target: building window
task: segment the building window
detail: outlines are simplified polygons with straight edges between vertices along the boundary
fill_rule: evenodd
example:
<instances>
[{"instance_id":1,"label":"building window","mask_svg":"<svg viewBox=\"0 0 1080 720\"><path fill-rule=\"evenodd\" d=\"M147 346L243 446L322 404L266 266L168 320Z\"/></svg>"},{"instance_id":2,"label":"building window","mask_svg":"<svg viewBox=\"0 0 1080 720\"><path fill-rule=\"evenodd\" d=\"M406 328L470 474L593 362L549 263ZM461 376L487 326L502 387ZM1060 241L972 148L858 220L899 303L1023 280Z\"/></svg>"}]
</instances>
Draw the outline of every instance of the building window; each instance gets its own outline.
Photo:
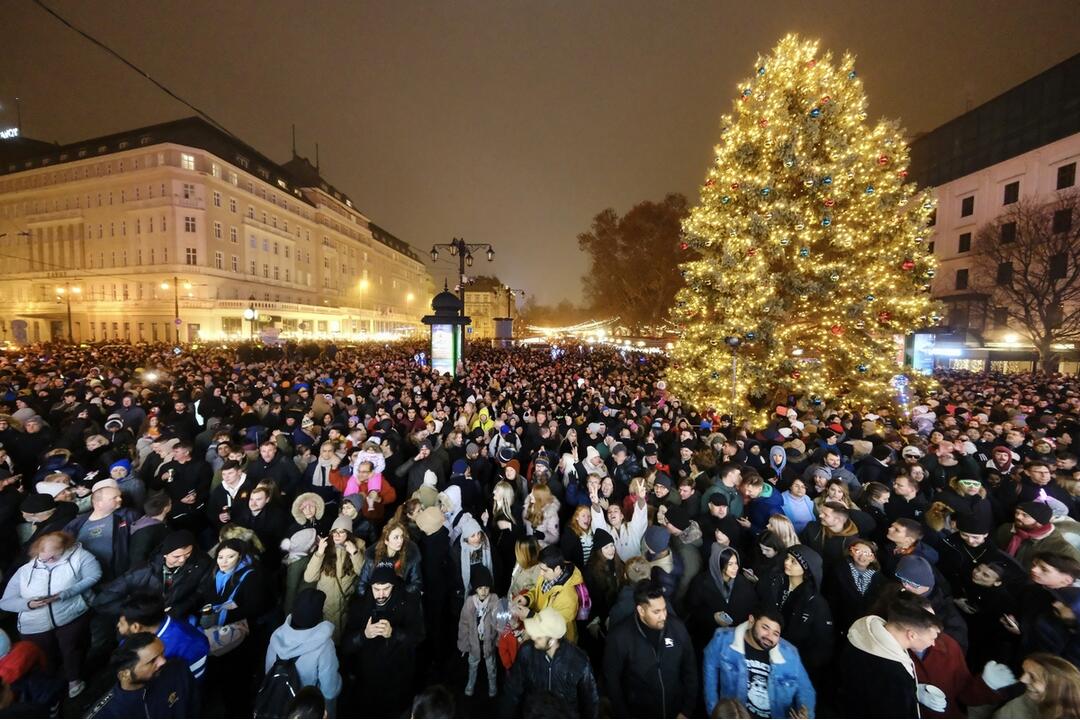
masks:
<instances>
[{"instance_id":1,"label":"building window","mask_svg":"<svg viewBox=\"0 0 1080 720\"><path fill-rule=\"evenodd\" d=\"M255 249L257 248L257 241L255 236L251 235L249 238L249 242L250 248Z\"/></svg>"},{"instance_id":2,"label":"building window","mask_svg":"<svg viewBox=\"0 0 1080 720\"><path fill-rule=\"evenodd\" d=\"M221 223L214 221L214 237L219 240L223 238L223 231Z\"/></svg>"},{"instance_id":3,"label":"building window","mask_svg":"<svg viewBox=\"0 0 1080 720\"><path fill-rule=\"evenodd\" d=\"M959 236L958 247L958 252L962 253L971 251L971 240L972 234L968 231L967 233L963 233Z\"/></svg>"},{"instance_id":4,"label":"building window","mask_svg":"<svg viewBox=\"0 0 1080 720\"><path fill-rule=\"evenodd\" d=\"M930 213L928 220L928 227L932 227L936 225L936 220L937 210L935 207Z\"/></svg>"},{"instance_id":5,"label":"building window","mask_svg":"<svg viewBox=\"0 0 1080 720\"><path fill-rule=\"evenodd\" d=\"M285 280L286 282L290 282L290 278L291 274L289 268L285 268Z\"/></svg>"},{"instance_id":6,"label":"building window","mask_svg":"<svg viewBox=\"0 0 1080 720\"><path fill-rule=\"evenodd\" d=\"M150 248L149 253L149 264L154 266L155 262L155 250L154 248Z\"/></svg>"},{"instance_id":7,"label":"building window","mask_svg":"<svg viewBox=\"0 0 1080 720\"><path fill-rule=\"evenodd\" d=\"M1057 210L1053 213L1052 225L1052 230L1054 234L1067 232L1071 229L1072 211L1071 207L1063 209Z\"/></svg>"},{"instance_id":8,"label":"building window","mask_svg":"<svg viewBox=\"0 0 1080 720\"><path fill-rule=\"evenodd\" d=\"M263 239L263 241L262 248L264 252L269 252L270 246L269 248L269 243L268 239Z\"/></svg>"},{"instance_id":9,"label":"building window","mask_svg":"<svg viewBox=\"0 0 1080 720\"><path fill-rule=\"evenodd\" d=\"M257 272L257 265L255 260L251 260L249 264L250 274L254 276Z\"/></svg>"},{"instance_id":10,"label":"building window","mask_svg":"<svg viewBox=\"0 0 1080 720\"><path fill-rule=\"evenodd\" d=\"M286 259L289 259L291 255L291 251L289 246L285 246L284 251L284 255Z\"/></svg>"},{"instance_id":11,"label":"building window","mask_svg":"<svg viewBox=\"0 0 1080 720\"><path fill-rule=\"evenodd\" d=\"M278 255L279 253L279 244L276 240L273 244L273 254Z\"/></svg>"},{"instance_id":12,"label":"building window","mask_svg":"<svg viewBox=\"0 0 1080 720\"><path fill-rule=\"evenodd\" d=\"M136 264L141 266L142 264L142 249L140 248L136 248Z\"/></svg>"},{"instance_id":13,"label":"building window","mask_svg":"<svg viewBox=\"0 0 1080 720\"><path fill-rule=\"evenodd\" d=\"M1058 167L1057 172L1057 176L1056 189L1064 189L1075 185L1076 171L1076 162Z\"/></svg>"},{"instance_id":14,"label":"building window","mask_svg":"<svg viewBox=\"0 0 1080 720\"><path fill-rule=\"evenodd\" d=\"M235 198L229 198L229 206L230 212L235 214L237 211L237 203Z\"/></svg>"},{"instance_id":15,"label":"building window","mask_svg":"<svg viewBox=\"0 0 1080 720\"><path fill-rule=\"evenodd\" d=\"M224 268L223 253L219 251L215 251L214 260L216 269L221 270Z\"/></svg>"},{"instance_id":16,"label":"building window","mask_svg":"<svg viewBox=\"0 0 1080 720\"><path fill-rule=\"evenodd\" d=\"M189 184L185 183L182 187L183 199L193 199L195 196L195 187L193 184Z\"/></svg>"},{"instance_id":17,"label":"building window","mask_svg":"<svg viewBox=\"0 0 1080 720\"><path fill-rule=\"evenodd\" d=\"M230 241L234 244L238 244L238 229L234 226L230 228Z\"/></svg>"},{"instance_id":18,"label":"building window","mask_svg":"<svg viewBox=\"0 0 1080 720\"><path fill-rule=\"evenodd\" d=\"M1014 271L1012 262L1001 262L997 268L996 281L997 285L1004 287L1012 283Z\"/></svg>"},{"instance_id":19,"label":"building window","mask_svg":"<svg viewBox=\"0 0 1080 720\"><path fill-rule=\"evenodd\" d=\"M237 255L231 255L231 268L232 272L239 273L239 259Z\"/></svg>"},{"instance_id":20,"label":"building window","mask_svg":"<svg viewBox=\"0 0 1080 720\"><path fill-rule=\"evenodd\" d=\"M955 283L955 290L964 290L968 288L969 270L965 268L956 270Z\"/></svg>"},{"instance_id":21,"label":"building window","mask_svg":"<svg viewBox=\"0 0 1080 720\"><path fill-rule=\"evenodd\" d=\"M197 265L197 248L186 248L185 253L186 265Z\"/></svg>"},{"instance_id":22,"label":"building window","mask_svg":"<svg viewBox=\"0 0 1080 720\"><path fill-rule=\"evenodd\" d=\"M196 231L196 226L195 217L191 216L185 216L184 221L184 226L185 232L192 233Z\"/></svg>"},{"instance_id":23,"label":"building window","mask_svg":"<svg viewBox=\"0 0 1080 720\"><path fill-rule=\"evenodd\" d=\"M214 206L220 208L221 204L222 197L220 192L214 190L213 195L213 202Z\"/></svg>"},{"instance_id":24,"label":"building window","mask_svg":"<svg viewBox=\"0 0 1080 720\"><path fill-rule=\"evenodd\" d=\"M1009 222L1001 224L1000 228L1000 242L1003 244L1008 244L1014 242L1016 238L1016 222Z\"/></svg>"},{"instance_id":25,"label":"building window","mask_svg":"<svg viewBox=\"0 0 1080 720\"><path fill-rule=\"evenodd\" d=\"M263 277L265 278L269 278L269 265L265 262L263 265Z\"/></svg>"},{"instance_id":26,"label":"building window","mask_svg":"<svg viewBox=\"0 0 1080 720\"><path fill-rule=\"evenodd\" d=\"M936 242L932 241L928 243L928 254L934 254L935 250Z\"/></svg>"},{"instance_id":27,"label":"building window","mask_svg":"<svg viewBox=\"0 0 1080 720\"><path fill-rule=\"evenodd\" d=\"M974 211L974 196L969 196L961 200L961 217L967 217L973 215Z\"/></svg>"},{"instance_id":28,"label":"building window","mask_svg":"<svg viewBox=\"0 0 1080 720\"><path fill-rule=\"evenodd\" d=\"M182 169L187 170L195 170L195 159L193 155L182 153L181 156L181 165Z\"/></svg>"},{"instance_id":29,"label":"building window","mask_svg":"<svg viewBox=\"0 0 1080 720\"><path fill-rule=\"evenodd\" d=\"M279 274L279 266L274 266L273 272L275 281L280 279Z\"/></svg>"},{"instance_id":30,"label":"building window","mask_svg":"<svg viewBox=\"0 0 1080 720\"><path fill-rule=\"evenodd\" d=\"M1019 181L1015 181L1005 185L1003 195L1003 205L1008 205L1016 203L1018 201L1019 193Z\"/></svg>"},{"instance_id":31,"label":"building window","mask_svg":"<svg viewBox=\"0 0 1080 720\"><path fill-rule=\"evenodd\" d=\"M221 167L216 163L212 163L211 166L212 176L216 178L221 178Z\"/></svg>"},{"instance_id":32,"label":"building window","mask_svg":"<svg viewBox=\"0 0 1080 720\"><path fill-rule=\"evenodd\" d=\"M1054 280L1064 279L1067 275L1068 269L1068 257L1067 253L1057 253L1049 258L1048 267L1048 275L1049 279Z\"/></svg>"},{"instance_id":33,"label":"building window","mask_svg":"<svg viewBox=\"0 0 1080 720\"><path fill-rule=\"evenodd\" d=\"M247 209L247 214L248 218L253 219L255 218L255 211L254 207L249 205Z\"/></svg>"}]
</instances>

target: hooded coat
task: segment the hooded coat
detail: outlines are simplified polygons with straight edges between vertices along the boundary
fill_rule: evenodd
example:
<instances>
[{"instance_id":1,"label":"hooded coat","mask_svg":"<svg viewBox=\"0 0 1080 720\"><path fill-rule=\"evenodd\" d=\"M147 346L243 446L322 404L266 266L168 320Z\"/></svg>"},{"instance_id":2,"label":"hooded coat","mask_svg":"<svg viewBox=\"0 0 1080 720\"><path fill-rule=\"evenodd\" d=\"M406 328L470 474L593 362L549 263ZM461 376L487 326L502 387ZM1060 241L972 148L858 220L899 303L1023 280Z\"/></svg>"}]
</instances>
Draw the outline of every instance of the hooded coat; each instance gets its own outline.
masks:
<instances>
[{"instance_id":1,"label":"hooded coat","mask_svg":"<svg viewBox=\"0 0 1080 720\"><path fill-rule=\"evenodd\" d=\"M560 577L546 589L543 577L538 577L536 583L528 592L529 607L535 613L547 607L551 607L558 611L566 621L567 625L566 640L572 643L577 643L577 628L576 617L579 607L579 599L576 586L584 582L581 571L572 565L566 564Z\"/></svg>"},{"instance_id":2,"label":"hooded coat","mask_svg":"<svg viewBox=\"0 0 1080 720\"><path fill-rule=\"evenodd\" d=\"M788 555L801 557L803 565L809 568L804 574L802 584L788 593L788 576L783 573L777 573L761 581L758 588L761 599L780 610L784 618L782 635L798 649L804 665L811 673L831 660L835 639L831 609L820 591L823 575L823 562L820 555L807 546L797 545L788 549Z\"/></svg>"},{"instance_id":3,"label":"hooded coat","mask_svg":"<svg viewBox=\"0 0 1080 720\"><path fill-rule=\"evenodd\" d=\"M698 574L691 584L686 600L687 625L695 646L699 651L703 649L718 628L715 616L718 612L726 613L732 618L731 627L746 621L758 601L754 586L741 570L732 581L724 581L723 569L732 556L738 557L737 550L714 543L710 555L707 571Z\"/></svg>"},{"instance_id":4,"label":"hooded coat","mask_svg":"<svg viewBox=\"0 0 1080 720\"><path fill-rule=\"evenodd\" d=\"M292 615L272 633L266 653L264 671L268 672L277 659L295 659L295 666L302 686L316 686L327 700L333 700L341 692L342 682L338 660L333 640L335 629L331 622L323 621L311 628L299 630L291 626Z\"/></svg>"},{"instance_id":5,"label":"hooded coat","mask_svg":"<svg viewBox=\"0 0 1080 720\"><path fill-rule=\"evenodd\" d=\"M836 713L838 717L892 718L920 718L920 712L917 697L917 683L914 662L908 653L885 628L884 618L870 614L856 621L848 631L846 645L840 655L836 676L839 682L836 699Z\"/></svg>"},{"instance_id":6,"label":"hooded coat","mask_svg":"<svg viewBox=\"0 0 1080 720\"><path fill-rule=\"evenodd\" d=\"M333 625L333 640L337 640L345 623L348 602L355 590L365 559L365 549L362 541L356 540L357 551L351 555L344 546L336 546L332 541L328 541L325 551L321 552L317 549L308 560L303 577L304 583L313 583L316 588L325 594L323 617ZM333 574L328 574L322 570L326 552L335 553L335 565Z\"/></svg>"},{"instance_id":7,"label":"hooded coat","mask_svg":"<svg viewBox=\"0 0 1080 720\"><path fill-rule=\"evenodd\" d=\"M479 564L483 565L495 576L493 555L490 541L483 532L478 522L470 515L466 515L465 519L460 523L461 534L457 542L453 545L451 554L455 561L455 567L457 571L455 579L459 602L463 602L465 597L471 592L471 569L473 564L471 560L474 552L478 552ZM466 542L467 538L476 533L483 533L480 548L474 548Z\"/></svg>"}]
</instances>

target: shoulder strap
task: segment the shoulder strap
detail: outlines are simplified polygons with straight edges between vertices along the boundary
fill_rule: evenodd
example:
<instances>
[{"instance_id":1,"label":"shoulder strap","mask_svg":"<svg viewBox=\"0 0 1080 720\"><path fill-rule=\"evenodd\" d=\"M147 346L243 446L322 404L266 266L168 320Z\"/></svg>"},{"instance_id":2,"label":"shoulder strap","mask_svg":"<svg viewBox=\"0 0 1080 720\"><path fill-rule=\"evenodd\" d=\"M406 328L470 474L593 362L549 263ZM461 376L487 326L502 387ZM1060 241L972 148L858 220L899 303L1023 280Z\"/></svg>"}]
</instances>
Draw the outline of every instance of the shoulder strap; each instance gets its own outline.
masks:
<instances>
[{"instance_id":1,"label":"shoulder strap","mask_svg":"<svg viewBox=\"0 0 1080 720\"><path fill-rule=\"evenodd\" d=\"M98 715L111 700L114 693L114 689L110 689L107 693L98 700L91 708L85 717L90 719L98 717Z\"/></svg>"},{"instance_id":2,"label":"shoulder strap","mask_svg":"<svg viewBox=\"0 0 1080 720\"><path fill-rule=\"evenodd\" d=\"M252 571L252 569L248 568L241 574L236 584L223 604L227 604L233 601L236 593L244 580Z\"/></svg>"}]
</instances>

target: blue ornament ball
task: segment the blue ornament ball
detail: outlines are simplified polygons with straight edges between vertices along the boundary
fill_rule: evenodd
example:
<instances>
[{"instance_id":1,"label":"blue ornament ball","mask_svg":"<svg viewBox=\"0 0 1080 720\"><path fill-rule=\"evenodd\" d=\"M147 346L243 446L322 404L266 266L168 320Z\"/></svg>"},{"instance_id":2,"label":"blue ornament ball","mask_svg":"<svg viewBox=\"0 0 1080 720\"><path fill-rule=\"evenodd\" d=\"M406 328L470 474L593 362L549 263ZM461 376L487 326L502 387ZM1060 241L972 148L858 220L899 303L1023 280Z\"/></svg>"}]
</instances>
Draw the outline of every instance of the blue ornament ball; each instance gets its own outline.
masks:
<instances>
[{"instance_id":1,"label":"blue ornament ball","mask_svg":"<svg viewBox=\"0 0 1080 720\"><path fill-rule=\"evenodd\" d=\"M848 73L848 78L850 79L854 79L858 76L857 75L856 71L853 70Z\"/></svg>"},{"instance_id":2,"label":"blue ornament ball","mask_svg":"<svg viewBox=\"0 0 1080 720\"><path fill-rule=\"evenodd\" d=\"M748 97L751 95L752 91L750 88L744 88L742 92L742 96Z\"/></svg>"},{"instance_id":3,"label":"blue ornament ball","mask_svg":"<svg viewBox=\"0 0 1080 720\"><path fill-rule=\"evenodd\" d=\"M721 197L721 201L724 205L730 202L730 197L726 195Z\"/></svg>"},{"instance_id":4,"label":"blue ornament ball","mask_svg":"<svg viewBox=\"0 0 1080 720\"><path fill-rule=\"evenodd\" d=\"M874 186L872 185L868 185L865 190L866 194L870 195L874 194L875 190Z\"/></svg>"},{"instance_id":5,"label":"blue ornament ball","mask_svg":"<svg viewBox=\"0 0 1080 720\"><path fill-rule=\"evenodd\" d=\"M810 112L810 116L813 118L817 118L820 116L821 112L819 108L815 107Z\"/></svg>"},{"instance_id":6,"label":"blue ornament ball","mask_svg":"<svg viewBox=\"0 0 1080 720\"><path fill-rule=\"evenodd\" d=\"M771 192L771 188L769 187L763 187L761 190L761 194L764 196L768 196Z\"/></svg>"},{"instance_id":7,"label":"blue ornament ball","mask_svg":"<svg viewBox=\"0 0 1080 720\"><path fill-rule=\"evenodd\" d=\"M828 216L824 216L826 217L823 217L821 222L822 226L827 227L831 225L831 218Z\"/></svg>"},{"instance_id":8,"label":"blue ornament ball","mask_svg":"<svg viewBox=\"0 0 1080 720\"><path fill-rule=\"evenodd\" d=\"M804 258L808 257L810 253L810 251L808 247L802 247L799 251L799 255Z\"/></svg>"},{"instance_id":9,"label":"blue ornament ball","mask_svg":"<svg viewBox=\"0 0 1080 720\"><path fill-rule=\"evenodd\" d=\"M822 183L823 184L827 186L832 184L832 180L831 176L827 176L829 175L823 177L821 181Z\"/></svg>"},{"instance_id":10,"label":"blue ornament ball","mask_svg":"<svg viewBox=\"0 0 1080 720\"><path fill-rule=\"evenodd\" d=\"M872 302L875 300L875 296L873 294L869 294L865 296L865 300L868 302Z\"/></svg>"},{"instance_id":11,"label":"blue ornament ball","mask_svg":"<svg viewBox=\"0 0 1080 720\"><path fill-rule=\"evenodd\" d=\"M766 70L765 66L760 66L757 71L759 76L761 76L765 74Z\"/></svg>"},{"instance_id":12,"label":"blue ornament ball","mask_svg":"<svg viewBox=\"0 0 1080 720\"><path fill-rule=\"evenodd\" d=\"M756 333L752 331L745 333L745 337L746 339L751 341L755 339L756 337Z\"/></svg>"},{"instance_id":13,"label":"blue ornament ball","mask_svg":"<svg viewBox=\"0 0 1080 720\"><path fill-rule=\"evenodd\" d=\"M863 373L867 372L868 370L868 366L864 364L859 364L856 368L858 372Z\"/></svg>"}]
</instances>

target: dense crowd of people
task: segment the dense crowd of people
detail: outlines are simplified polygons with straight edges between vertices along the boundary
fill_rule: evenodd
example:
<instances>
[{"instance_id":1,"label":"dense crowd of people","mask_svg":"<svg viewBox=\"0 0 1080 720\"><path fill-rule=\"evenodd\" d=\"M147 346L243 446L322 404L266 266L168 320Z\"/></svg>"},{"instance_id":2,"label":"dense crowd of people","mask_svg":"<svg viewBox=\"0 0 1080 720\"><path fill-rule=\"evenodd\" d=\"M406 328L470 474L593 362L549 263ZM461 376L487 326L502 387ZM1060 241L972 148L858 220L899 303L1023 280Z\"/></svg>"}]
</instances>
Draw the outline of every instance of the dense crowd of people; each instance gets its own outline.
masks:
<instances>
[{"instance_id":1,"label":"dense crowd of people","mask_svg":"<svg viewBox=\"0 0 1080 720\"><path fill-rule=\"evenodd\" d=\"M842 411L799 397L773 409L764 428L688 407L667 392L663 358L596 348L471 349L467 366L456 379L435 374L405 345L277 347L37 346L0 353L0 717L450 717L469 714L527 717L1080 717L1080 382L1065 376L942 373L936 386L900 412L889 406Z\"/></svg>"}]
</instances>

